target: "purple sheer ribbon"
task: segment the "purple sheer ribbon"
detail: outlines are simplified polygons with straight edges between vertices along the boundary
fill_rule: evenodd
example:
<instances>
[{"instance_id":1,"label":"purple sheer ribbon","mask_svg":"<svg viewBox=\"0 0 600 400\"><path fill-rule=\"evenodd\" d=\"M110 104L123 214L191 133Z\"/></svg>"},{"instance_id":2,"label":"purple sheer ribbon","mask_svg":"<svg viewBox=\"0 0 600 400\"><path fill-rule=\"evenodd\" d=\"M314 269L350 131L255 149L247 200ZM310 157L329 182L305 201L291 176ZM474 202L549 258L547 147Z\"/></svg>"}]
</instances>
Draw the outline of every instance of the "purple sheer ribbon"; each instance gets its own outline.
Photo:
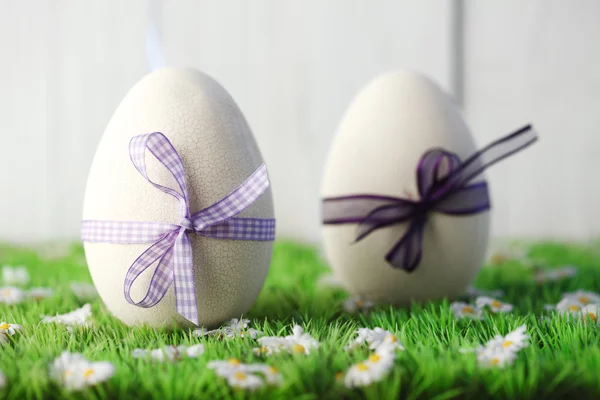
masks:
<instances>
[{"instance_id":1,"label":"purple sheer ribbon","mask_svg":"<svg viewBox=\"0 0 600 400\"><path fill-rule=\"evenodd\" d=\"M262 241L273 241L275 236L275 219L233 218L248 207L265 192L269 185L266 167L263 163L245 182L218 202L194 214L190 214L188 196L182 160L170 141L160 132L135 136L129 144L130 158L138 172L154 187L176 198L180 203L181 220L179 224L155 222L93 220L82 221L82 240L86 242L95 242L125 244L154 243L133 262L127 272L124 285L124 294L127 301L131 304L146 308L153 307L163 298L170 286L174 283L177 311L190 322L198 326L198 316L194 278L192 250L188 234L193 232L206 237L220 239ZM151 152L174 177L179 189L162 186L152 181L147 175L145 158L147 149ZM132 285L142 272L157 261L158 263L145 296L140 302L134 302L130 295Z\"/></svg>"},{"instance_id":2,"label":"purple sheer ribbon","mask_svg":"<svg viewBox=\"0 0 600 400\"><path fill-rule=\"evenodd\" d=\"M356 241L360 241L375 230L397 224L409 222L408 229L388 253L384 259L395 268L402 268L408 272L414 271L421 261L423 232L430 212L438 212L451 215L471 215L488 210L490 206L487 182L468 183L492 165L536 142L537 136L530 124L520 129L488 145L462 162L457 155L440 148L434 148L424 153L417 166L416 173L417 183L420 200L413 201L408 199L370 194L361 194L324 198L322 205L323 224L358 224L358 231Z\"/></svg>"}]
</instances>

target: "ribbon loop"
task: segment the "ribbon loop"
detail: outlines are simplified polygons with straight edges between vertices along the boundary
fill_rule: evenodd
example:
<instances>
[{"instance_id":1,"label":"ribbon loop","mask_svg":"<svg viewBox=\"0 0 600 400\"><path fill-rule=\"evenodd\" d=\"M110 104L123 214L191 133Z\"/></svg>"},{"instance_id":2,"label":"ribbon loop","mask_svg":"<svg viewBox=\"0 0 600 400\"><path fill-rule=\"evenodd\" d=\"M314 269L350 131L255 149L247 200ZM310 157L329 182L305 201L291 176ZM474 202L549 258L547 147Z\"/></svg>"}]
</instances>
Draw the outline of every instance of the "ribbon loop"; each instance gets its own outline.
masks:
<instances>
[{"instance_id":1,"label":"ribbon loop","mask_svg":"<svg viewBox=\"0 0 600 400\"><path fill-rule=\"evenodd\" d=\"M466 161L462 162L457 154L438 148L426 151L421 158L416 169L417 186L420 200L414 201L395 197L364 194L324 198L322 206L323 224L358 224L356 241L360 241L377 229L401 223L408 222L408 229L388 253L384 259L395 268L402 268L408 272L414 271L421 261L422 253L422 239L429 212L438 212L450 215L472 215L490 209L488 187L486 182L469 183L488 167L530 145L537 140L537 133L528 125L492 143L469 157Z\"/></svg>"},{"instance_id":2,"label":"ribbon loop","mask_svg":"<svg viewBox=\"0 0 600 400\"><path fill-rule=\"evenodd\" d=\"M194 324L198 326L198 315L194 274L192 249L189 234L194 232L202 236L217 239L264 241L273 241L275 236L275 220L258 218L234 218L255 202L269 188L269 182L266 167L263 163L246 181L218 202L190 216L187 189L183 164L179 155L169 140L160 131L131 138L129 149L131 161L140 174L156 188L176 198L181 204L181 217L179 225L163 223L132 221L104 221L92 220L82 221L82 240L90 242L125 243L154 243L135 260L127 271L124 284L124 296L129 303L144 308L152 307L160 302L173 283L177 312ZM148 177L145 156L147 150L155 156L176 181L178 188L172 188L158 184ZM143 299L138 302L133 301L131 297L131 287L141 274L158 260L158 264L152 275L148 289Z\"/></svg>"}]
</instances>

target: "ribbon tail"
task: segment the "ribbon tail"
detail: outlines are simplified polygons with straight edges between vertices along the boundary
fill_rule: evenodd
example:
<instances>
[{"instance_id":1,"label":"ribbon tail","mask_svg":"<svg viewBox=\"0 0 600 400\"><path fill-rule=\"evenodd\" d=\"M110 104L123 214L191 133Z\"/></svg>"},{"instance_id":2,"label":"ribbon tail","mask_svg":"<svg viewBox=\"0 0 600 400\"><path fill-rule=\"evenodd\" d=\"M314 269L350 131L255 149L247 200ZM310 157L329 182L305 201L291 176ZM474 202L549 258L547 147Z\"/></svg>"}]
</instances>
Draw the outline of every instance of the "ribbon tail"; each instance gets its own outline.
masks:
<instances>
[{"instance_id":1,"label":"ribbon tail","mask_svg":"<svg viewBox=\"0 0 600 400\"><path fill-rule=\"evenodd\" d=\"M408 230L386 256L386 261L391 264L394 268L401 268L408 272L413 272L420 262L422 257L422 244L424 228L426 220L424 219L417 219L410 224Z\"/></svg>"},{"instance_id":2,"label":"ribbon tail","mask_svg":"<svg viewBox=\"0 0 600 400\"><path fill-rule=\"evenodd\" d=\"M183 317L197 326L198 324L198 312L196 298L193 264L193 258L190 240L185 230L181 229L175 242L174 249L174 256L173 269L176 303L176 309Z\"/></svg>"},{"instance_id":3,"label":"ribbon tail","mask_svg":"<svg viewBox=\"0 0 600 400\"><path fill-rule=\"evenodd\" d=\"M139 256L130 267L126 275L124 285L124 294L128 303L145 308L153 307L163 298L167 291L173 280L172 273L173 245L175 238L176 231L168 234L150 247ZM160 260L151 279L148 289L143 299L138 302L133 301L131 297L131 287L140 274L152 265L156 260Z\"/></svg>"}]
</instances>

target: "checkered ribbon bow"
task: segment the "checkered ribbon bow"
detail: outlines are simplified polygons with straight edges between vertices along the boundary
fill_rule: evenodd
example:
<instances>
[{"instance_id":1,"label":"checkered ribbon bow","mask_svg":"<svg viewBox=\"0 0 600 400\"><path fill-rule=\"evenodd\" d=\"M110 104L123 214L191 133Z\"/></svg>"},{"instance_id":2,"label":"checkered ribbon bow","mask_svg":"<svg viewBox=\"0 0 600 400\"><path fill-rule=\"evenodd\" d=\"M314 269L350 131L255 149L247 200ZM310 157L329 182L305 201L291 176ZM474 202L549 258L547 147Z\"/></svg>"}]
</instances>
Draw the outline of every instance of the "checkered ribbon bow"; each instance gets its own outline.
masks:
<instances>
[{"instance_id":1,"label":"checkered ribbon bow","mask_svg":"<svg viewBox=\"0 0 600 400\"><path fill-rule=\"evenodd\" d=\"M145 308L153 307L163 298L170 286L174 283L177 311L190 322L198 326L198 319L191 243L188 236L191 231L203 236L218 239L264 241L274 240L275 230L275 219L233 218L238 214L251 205L270 186L265 164L261 165L249 178L236 189L216 203L194 214L190 214L187 190L182 160L170 141L160 132L135 136L130 142L129 150L131 159L138 172L154 187L176 198L180 202L182 219L178 225L156 222L87 220L82 222L82 240L88 242L117 243L121 244L154 243L131 264L125 278L124 293L127 302ZM148 177L145 162L146 148L150 151L174 177L180 190L157 184ZM146 295L139 303L132 300L130 294L132 285L142 272L153 265L158 260L158 264L153 274Z\"/></svg>"}]
</instances>

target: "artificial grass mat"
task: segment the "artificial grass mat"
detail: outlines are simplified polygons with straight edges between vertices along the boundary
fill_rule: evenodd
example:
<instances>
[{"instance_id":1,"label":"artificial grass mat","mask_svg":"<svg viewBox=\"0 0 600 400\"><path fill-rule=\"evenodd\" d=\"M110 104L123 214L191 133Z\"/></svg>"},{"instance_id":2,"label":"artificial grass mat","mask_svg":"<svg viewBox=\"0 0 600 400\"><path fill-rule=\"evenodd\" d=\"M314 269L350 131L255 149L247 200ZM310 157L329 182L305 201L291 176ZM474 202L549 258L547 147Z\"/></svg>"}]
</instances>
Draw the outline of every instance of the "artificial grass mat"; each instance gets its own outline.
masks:
<instances>
[{"instance_id":1,"label":"artificial grass mat","mask_svg":"<svg viewBox=\"0 0 600 400\"><path fill-rule=\"evenodd\" d=\"M518 261L483 268L475 283L477 289L501 289L506 292L502 300L516 306L510 314L486 314L486 320L456 320L451 312L448 301L414 304L408 310L379 305L367 315L352 315L343 311L342 303L347 296L342 290L318 286L317 278L329 270L314 248L280 240L275 243L272 265L263 290L247 317L251 326L267 335L288 335L294 323L301 325L322 345L309 355L280 354L265 358L255 355L256 339L247 338L195 337L190 330L165 331L125 326L107 312L100 299L92 302L93 329L77 329L71 334L62 325L40 324L41 316L69 312L82 305L68 287L70 281L92 281L82 260L83 250L77 243L61 258L45 260L33 250L8 246L0 247L0 265L26 265L31 276L30 287L42 286L54 288L55 296L38 302L28 301L15 305L0 304L0 320L24 326L7 347L0 348L0 369L7 377L7 384L0 392L0 397L11 399L36 398L117 398L121 399L264 398L309 399L324 398L406 399L499 398L521 399L590 398L600 398L600 327L590 322L573 320L545 311L544 304L557 304L563 293L580 289L598 292L600 285L600 255L595 249L572 244L538 243L531 247L530 254L548 267L570 264L579 268L576 277L538 285L532 278L532 270ZM365 358L369 352L366 348L348 352L343 347L355 337L356 328L377 326L397 334L407 350L399 352L392 372L382 381L361 389L348 389L334 378L337 373ZM116 367L116 374L108 381L80 392L69 393L48 380L48 365L65 350L81 353L92 361L111 361ZM283 385L250 392L230 388L225 380L206 367L207 361L235 357L247 363L264 362L277 367L283 376ZM496 334L504 334L525 323L532 343L520 352L514 364L503 369L484 369L478 366L474 354L462 354L458 349L484 343ZM186 359L173 363L131 358L134 348L157 348L167 344L188 345L204 343L206 352L197 359Z\"/></svg>"}]
</instances>

